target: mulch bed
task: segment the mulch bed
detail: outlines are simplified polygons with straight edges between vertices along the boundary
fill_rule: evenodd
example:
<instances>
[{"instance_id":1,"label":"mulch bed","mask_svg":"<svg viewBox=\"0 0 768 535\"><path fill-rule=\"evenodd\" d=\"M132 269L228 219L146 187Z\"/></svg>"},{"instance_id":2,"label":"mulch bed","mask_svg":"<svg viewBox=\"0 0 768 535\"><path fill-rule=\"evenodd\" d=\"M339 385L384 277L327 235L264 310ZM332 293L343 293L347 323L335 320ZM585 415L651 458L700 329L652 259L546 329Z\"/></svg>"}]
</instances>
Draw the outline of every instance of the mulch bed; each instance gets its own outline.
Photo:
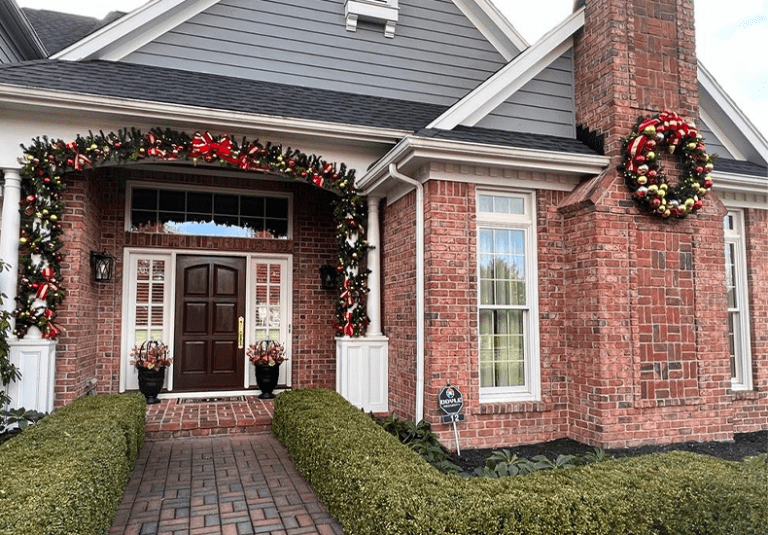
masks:
<instances>
[{"instance_id":1,"label":"mulch bed","mask_svg":"<svg viewBox=\"0 0 768 535\"><path fill-rule=\"evenodd\" d=\"M768 452L768 430L750 433L736 434L733 442L691 442L654 446L644 446L622 449L613 449L605 450L609 457L632 457L657 452L666 452L675 450L686 451L709 455L723 459L740 461L745 457ZM542 454L553 461L558 455L581 454L594 451L593 447L568 439L560 439L551 442L513 447L470 450L462 450L460 458L454 453L449 460L460 467L464 472L471 473L476 468L484 466L487 458L495 451L506 449L521 458L531 459L536 456Z\"/></svg>"}]
</instances>

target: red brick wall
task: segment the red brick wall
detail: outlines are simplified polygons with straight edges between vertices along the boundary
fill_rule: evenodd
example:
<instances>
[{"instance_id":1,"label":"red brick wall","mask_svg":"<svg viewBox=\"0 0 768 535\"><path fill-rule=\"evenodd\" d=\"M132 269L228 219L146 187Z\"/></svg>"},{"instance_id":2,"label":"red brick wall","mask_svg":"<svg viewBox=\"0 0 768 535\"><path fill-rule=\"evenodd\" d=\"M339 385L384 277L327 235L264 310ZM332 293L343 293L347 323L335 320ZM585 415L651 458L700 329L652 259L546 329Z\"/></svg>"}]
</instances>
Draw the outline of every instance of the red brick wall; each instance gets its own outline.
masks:
<instances>
[{"instance_id":1,"label":"red brick wall","mask_svg":"<svg viewBox=\"0 0 768 535\"><path fill-rule=\"evenodd\" d=\"M97 377L99 393L116 392L119 386L122 323L123 247L220 251L293 254L293 331L292 382L294 386L334 388L335 382L335 364L333 292L320 289L319 266L336 263L335 227L331 205L334 195L306 184L274 181L255 181L253 176L239 178L138 171L123 169L103 169L85 176L69 174L63 221L65 250L63 272L67 295L60 313L60 322L68 330L61 336L57 349L56 405L60 406L85 393L87 379ZM226 189L290 192L294 197L294 235L292 240L269 240L168 235L125 232L125 180L144 180L162 184L203 186ZM104 249L117 257L115 282L97 284L91 281L90 251Z\"/></svg>"},{"instance_id":2,"label":"red brick wall","mask_svg":"<svg viewBox=\"0 0 768 535\"><path fill-rule=\"evenodd\" d=\"M412 192L390 205L381 207L380 212L382 283L382 330L389 339L389 411L401 418L413 420L415 416L416 376L416 253L415 241L416 231L415 219L416 209L416 193Z\"/></svg>"},{"instance_id":3,"label":"red brick wall","mask_svg":"<svg viewBox=\"0 0 768 535\"><path fill-rule=\"evenodd\" d=\"M768 210L749 209L744 211L746 235L745 241L747 261L747 282L749 293L749 310L751 321L751 345L753 390L749 392L734 392L734 425L736 432L750 432L768 428L768 268Z\"/></svg>"}]
</instances>

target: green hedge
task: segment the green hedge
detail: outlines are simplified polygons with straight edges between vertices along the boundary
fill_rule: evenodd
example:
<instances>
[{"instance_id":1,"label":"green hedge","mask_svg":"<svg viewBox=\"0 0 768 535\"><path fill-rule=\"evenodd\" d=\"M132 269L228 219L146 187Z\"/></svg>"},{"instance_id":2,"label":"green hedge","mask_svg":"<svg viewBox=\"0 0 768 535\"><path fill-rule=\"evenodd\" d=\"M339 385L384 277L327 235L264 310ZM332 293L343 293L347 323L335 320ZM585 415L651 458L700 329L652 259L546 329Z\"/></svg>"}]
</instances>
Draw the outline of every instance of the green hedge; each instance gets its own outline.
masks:
<instances>
[{"instance_id":1,"label":"green hedge","mask_svg":"<svg viewBox=\"0 0 768 535\"><path fill-rule=\"evenodd\" d=\"M340 521L348 535L456 534L575 535L766 535L768 531L768 467L731 462L695 454L679 452L625 459L610 460L566 470L539 471L529 475L503 478L467 478L441 474L336 393L327 389L287 391L276 397L273 430L304 477L312 484L320 498Z\"/></svg>"},{"instance_id":2,"label":"green hedge","mask_svg":"<svg viewBox=\"0 0 768 535\"><path fill-rule=\"evenodd\" d=\"M142 395L133 393L79 398L69 405L57 410L15 438L0 446L0 535L58 535L69 534L104 535L110 527L144 440L144 429L146 405Z\"/></svg>"}]
</instances>

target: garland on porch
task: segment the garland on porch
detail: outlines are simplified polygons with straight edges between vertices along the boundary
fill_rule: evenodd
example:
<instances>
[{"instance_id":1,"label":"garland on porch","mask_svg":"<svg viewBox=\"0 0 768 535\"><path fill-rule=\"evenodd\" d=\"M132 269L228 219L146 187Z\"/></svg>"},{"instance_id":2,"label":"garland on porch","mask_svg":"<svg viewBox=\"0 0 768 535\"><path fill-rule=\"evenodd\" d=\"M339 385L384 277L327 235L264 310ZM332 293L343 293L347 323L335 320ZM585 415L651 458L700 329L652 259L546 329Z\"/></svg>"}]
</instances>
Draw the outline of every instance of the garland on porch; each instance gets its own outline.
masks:
<instances>
[{"instance_id":1,"label":"garland on porch","mask_svg":"<svg viewBox=\"0 0 768 535\"><path fill-rule=\"evenodd\" d=\"M655 117L640 119L630 135L623 140L624 162L618 169L624 173L626 183L633 193L633 197L642 210L664 218L674 216L681 218L700 209L704 205L702 200L714 183L709 173L713 170L716 156L707 154L702 136L693 124L684 122L682 118L672 111L664 111ZM683 170L682 177L677 186L670 186L658 160L659 152L665 149L671 154L675 154L683 160Z\"/></svg>"},{"instance_id":2,"label":"garland on porch","mask_svg":"<svg viewBox=\"0 0 768 535\"><path fill-rule=\"evenodd\" d=\"M84 137L78 135L74 141L50 140L46 137L34 139L29 147L23 146L22 171L21 228L19 258L20 269L17 301L15 334L21 339L32 325L39 328L44 338L54 339L63 331L55 322L57 311L65 296L62 280L63 244L60 237L63 232L61 221L64 213L62 174L72 171L81 171L107 161L174 160L211 163L215 162L242 170L275 173L334 191L338 194L334 209L338 250L338 296L335 301L337 334L347 336L361 336L369 321L366 313L367 275L369 270L360 267L369 247L365 239L366 203L354 183L354 170L290 148L243 139L239 144L233 137L226 135L217 137L207 133L197 133L192 136L182 132L156 128L145 134L133 128L107 134L102 132Z\"/></svg>"}]
</instances>

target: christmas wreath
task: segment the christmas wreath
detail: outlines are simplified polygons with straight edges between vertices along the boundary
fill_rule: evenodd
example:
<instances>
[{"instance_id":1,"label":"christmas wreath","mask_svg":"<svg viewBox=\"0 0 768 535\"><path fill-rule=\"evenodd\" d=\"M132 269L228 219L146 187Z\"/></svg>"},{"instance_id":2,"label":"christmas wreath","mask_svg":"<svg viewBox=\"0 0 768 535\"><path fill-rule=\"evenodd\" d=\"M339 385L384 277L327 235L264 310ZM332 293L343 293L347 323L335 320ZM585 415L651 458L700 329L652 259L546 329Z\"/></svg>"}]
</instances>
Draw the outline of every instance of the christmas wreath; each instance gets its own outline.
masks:
<instances>
[{"instance_id":1,"label":"christmas wreath","mask_svg":"<svg viewBox=\"0 0 768 535\"><path fill-rule=\"evenodd\" d=\"M136 129L78 136L71 142L36 138L28 148L23 146L22 171L21 228L19 258L20 270L17 297L15 334L22 338L32 326L39 328L44 338L55 339L62 331L55 321L58 307L66 295L62 283L63 242L60 238L62 232L64 173L83 170L107 161L121 162L144 160L186 160L192 162L218 163L243 170L274 173L329 189L337 193L334 210L338 251L338 296L335 301L337 334L347 336L362 336L369 321L366 313L367 275L369 271L360 266L369 247L365 239L366 203L354 184L354 170L325 161L320 157L277 145L244 139L239 143L231 136L214 136L207 132L194 135L156 128L145 134Z\"/></svg>"},{"instance_id":2,"label":"christmas wreath","mask_svg":"<svg viewBox=\"0 0 768 535\"><path fill-rule=\"evenodd\" d=\"M624 139L624 161L618 170L623 171L626 183L633 193L633 197L642 209L663 218L675 217L682 218L701 209L704 197L714 184L710 174L713 169L716 156L707 154L702 137L693 124L684 122L675 112L665 111L654 117L640 119L630 135ZM670 185L664 172L659 163L659 153L664 150L677 155L682 159L683 167L682 178L675 187Z\"/></svg>"}]
</instances>

